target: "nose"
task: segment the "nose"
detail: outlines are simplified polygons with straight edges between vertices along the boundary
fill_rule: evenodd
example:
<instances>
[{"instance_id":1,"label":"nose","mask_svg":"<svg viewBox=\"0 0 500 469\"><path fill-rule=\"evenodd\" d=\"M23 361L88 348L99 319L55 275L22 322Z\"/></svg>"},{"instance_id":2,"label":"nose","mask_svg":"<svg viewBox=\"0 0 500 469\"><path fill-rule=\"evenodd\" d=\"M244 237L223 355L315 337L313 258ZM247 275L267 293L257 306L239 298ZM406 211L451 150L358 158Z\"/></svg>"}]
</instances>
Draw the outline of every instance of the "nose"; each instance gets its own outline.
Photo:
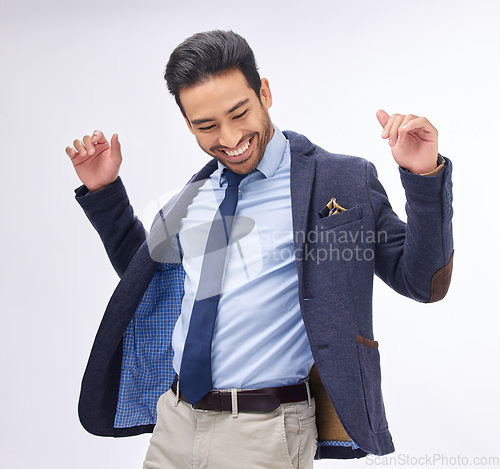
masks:
<instances>
[{"instance_id":1,"label":"nose","mask_svg":"<svg viewBox=\"0 0 500 469\"><path fill-rule=\"evenodd\" d=\"M236 128L229 125L225 125L220 128L219 140L219 144L228 148L233 148L237 146L240 141L242 136L242 132Z\"/></svg>"}]
</instances>

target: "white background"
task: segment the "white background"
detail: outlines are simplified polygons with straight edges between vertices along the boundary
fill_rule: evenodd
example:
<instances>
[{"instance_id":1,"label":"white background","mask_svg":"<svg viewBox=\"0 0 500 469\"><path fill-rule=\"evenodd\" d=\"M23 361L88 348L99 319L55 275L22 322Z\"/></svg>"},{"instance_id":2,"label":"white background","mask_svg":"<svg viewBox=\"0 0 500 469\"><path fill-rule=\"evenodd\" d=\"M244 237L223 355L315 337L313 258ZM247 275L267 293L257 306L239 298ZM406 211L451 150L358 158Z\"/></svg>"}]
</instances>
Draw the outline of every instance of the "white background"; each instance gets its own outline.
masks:
<instances>
[{"instance_id":1,"label":"white background","mask_svg":"<svg viewBox=\"0 0 500 469\"><path fill-rule=\"evenodd\" d=\"M455 268L450 292L444 301L426 306L400 297L377 280L374 300L375 338L380 342L384 397L398 458L411 458L406 465L419 466L417 459L436 455L446 457L500 456L498 385L498 223L499 45L498 23L500 4L494 0L264 1L238 2L227 0L169 2L118 0L62 1L2 0L0 15L0 120L1 234L0 466L12 469L140 468L150 436L112 440L88 435L78 423L77 409L80 381L99 321L118 279L107 259L98 237L73 198L73 189L80 184L64 151L66 145L97 128L120 135L124 157L121 174L139 216L161 195L183 184L208 158L196 145L163 81L163 69L173 48L191 33L217 28L232 29L246 37L255 52L261 74L269 79L275 102L270 115L281 129L295 129L329 151L364 156L375 163L396 211L404 218L404 198L397 169L375 116L376 110L424 115L439 129L440 152L453 160L455 200ZM388 467L383 460L320 461L315 468Z\"/></svg>"}]
</instances>

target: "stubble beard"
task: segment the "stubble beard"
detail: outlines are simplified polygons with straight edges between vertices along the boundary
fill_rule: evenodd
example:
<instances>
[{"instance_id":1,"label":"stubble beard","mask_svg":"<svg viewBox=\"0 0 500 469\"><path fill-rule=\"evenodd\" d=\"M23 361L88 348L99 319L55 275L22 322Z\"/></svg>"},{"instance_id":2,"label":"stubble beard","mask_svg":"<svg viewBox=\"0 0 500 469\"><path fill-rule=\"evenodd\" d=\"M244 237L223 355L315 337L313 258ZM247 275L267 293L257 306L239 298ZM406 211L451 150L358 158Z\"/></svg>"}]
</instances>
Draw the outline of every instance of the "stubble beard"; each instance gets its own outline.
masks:
<instances>
[{"instance_id":1,"label":"stubble beard","mask_svg":"<svg viewBox=\"0 0 500 469\"><path fill-rule=\"evenodd\" d=\"M234 166L241 165L247 163L253 156L253 152L257 151L257 157L250 168L246 173L249 173L255 170L263 158L266 148L272 137L271 135L273 128L270 116L266 110L264 119L263 132L259 137L259 132L256 132L243 136L237 146L238 146L244 141L249 138L258 138L258 142L249 157L244 160L237 162L231 164ZM225 167L230 169L226 163L226 162L210 149L208 150L202 147L198 141L198 144L203 151L215 159Z\"/></svg>"}]
</instances>

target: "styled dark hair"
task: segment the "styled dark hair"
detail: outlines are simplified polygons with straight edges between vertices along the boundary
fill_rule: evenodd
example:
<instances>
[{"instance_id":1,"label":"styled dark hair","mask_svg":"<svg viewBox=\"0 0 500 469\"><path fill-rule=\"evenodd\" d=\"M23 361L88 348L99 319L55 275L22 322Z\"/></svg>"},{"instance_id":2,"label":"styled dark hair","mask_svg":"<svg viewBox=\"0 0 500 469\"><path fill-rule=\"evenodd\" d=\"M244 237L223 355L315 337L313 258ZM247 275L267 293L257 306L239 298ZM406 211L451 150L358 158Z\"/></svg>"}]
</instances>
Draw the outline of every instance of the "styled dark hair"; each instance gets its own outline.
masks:
<instances>
[{"instance_id":1,"label":"styled dark hair","mask_svg":"<svg viewBox=\"0 0 500 469\"><path fill-rule=\"evenodd\" d=\"M175 48L170 57L164 75L168 89L175 99L184 116L186 116L179 99L179 92L183 88L199 84L211 78L232 70L239 69L245 77L248 84L254 91L260 101L261 80L257 68L253 52L245 39L232 31L215 30L195 34L185 40Z\"/></svg>"}]
</instances>

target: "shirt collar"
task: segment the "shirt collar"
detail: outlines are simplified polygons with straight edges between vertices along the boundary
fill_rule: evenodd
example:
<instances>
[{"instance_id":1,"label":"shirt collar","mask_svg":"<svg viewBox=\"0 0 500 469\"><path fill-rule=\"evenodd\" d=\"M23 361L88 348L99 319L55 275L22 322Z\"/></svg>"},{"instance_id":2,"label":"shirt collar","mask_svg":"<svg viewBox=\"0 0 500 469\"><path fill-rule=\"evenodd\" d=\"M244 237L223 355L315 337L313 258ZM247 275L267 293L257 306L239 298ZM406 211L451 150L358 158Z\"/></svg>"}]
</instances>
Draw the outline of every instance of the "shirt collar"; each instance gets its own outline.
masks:
<instances>
[{"instance_id":1,"label":"shirt collar","mask_svg":"<svg viewBox=\"0 0 500 469\"><path fill-rule=\"evenodd\" d=\"M259 163L255 171L259 171L267 178L271 178L276 172L283 158L286 149L287 143L286 137L284 135L277 126L273 124L274 132L273 136L267 145L263 158ZM219 185L221 188L224 179L223 172L225 166L218 161Z\"/></svg>"}]
</instances>

